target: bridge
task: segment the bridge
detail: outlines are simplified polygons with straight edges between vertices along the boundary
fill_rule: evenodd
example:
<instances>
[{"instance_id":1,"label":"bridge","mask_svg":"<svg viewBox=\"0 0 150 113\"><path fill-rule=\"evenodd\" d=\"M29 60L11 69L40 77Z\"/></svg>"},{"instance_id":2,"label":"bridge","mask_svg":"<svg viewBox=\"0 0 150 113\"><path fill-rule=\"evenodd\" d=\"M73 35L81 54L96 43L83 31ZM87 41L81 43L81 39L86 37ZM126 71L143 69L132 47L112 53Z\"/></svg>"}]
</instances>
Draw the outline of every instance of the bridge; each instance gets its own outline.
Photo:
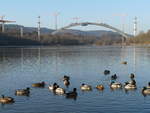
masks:
<instances>
[{"instance_id":1,"label":"bridge","mask_svg":"<svg viewBox=\"0 0 150 113\"><path fill-rule=\"evenodd\" d=\"M115 31L121 35L125 38L128 38L129 36L129 35L118 29L114 27L112 27L112 26L105 23L101 23L87 22L84 22L80 23L72 23L67 26L64 27L57 30L53 32L52 31L52 35L54 35L62 31L72 27L79 26L84 26L93 25L100 26L111 29L111 30Z\"/></svg>"}]
</instances>

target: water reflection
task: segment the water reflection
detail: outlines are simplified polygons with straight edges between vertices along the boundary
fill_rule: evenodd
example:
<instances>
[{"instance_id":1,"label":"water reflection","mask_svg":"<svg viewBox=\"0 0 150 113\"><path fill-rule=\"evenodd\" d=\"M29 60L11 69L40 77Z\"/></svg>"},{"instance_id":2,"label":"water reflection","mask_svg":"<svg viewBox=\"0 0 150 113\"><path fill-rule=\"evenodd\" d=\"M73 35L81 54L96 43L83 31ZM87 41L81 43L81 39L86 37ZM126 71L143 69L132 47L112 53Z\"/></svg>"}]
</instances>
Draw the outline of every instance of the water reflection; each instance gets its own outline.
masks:
<instances>
[{"instance_id":1,"label":"water reflection","mask_svg":"<svg viewBox=\"0 0 150 113\"><path fill-rule=\"evenodd\" d=\"M134 92L138 90L136 89L127 89L129 90L125 89L124 90L126 94L129 94L130 92Z\"/></svg>"},{"instance_id":2,"label":"water reflection","mask_svg":"<svg viewBox=\"0 0 150 113\"><path fill-rule=\"evenodd\" d=\"M86 53L87 56L92 57L96 54L93 54L91 56L91 49L92 51L92 53L97 52L96 55L96 57L100 57L101 59L105 59L102 57L108 56L108 55L113 57L115 51L115 56L118 56L118 58L123 58L121 57L125 56L126 52L120 48L114 48L110 49L108 54L105 54L105 50L105 48L103 48L104 51L98 50L92 50L94 48L83 49L85 48L80 48L80 51L74 48L69 49L64 47L62 50L57 50L56 48L52 49L51 48L49 53L49 49L38 47L40 48L0 48L0 61L5 62L12 59L16 59L21 60L21 67L22 67L27 63L25 62L30 63L32 62L28 62L28 58L34 58L34 61L31 63L34 63L40 66L44 60L43 58L41 62L41 57L46 57L50 56L55 57L55 62L53 62L57 65L61 65L61 63L66 61L67 60L71 59L75 60L79 62L80 61L76 60L76 57L79 57L81 54ZM112 60L111 58L110 66L112 65L115 60L116 59ZM86 57L82 59L83 61L87 62ZM77 54L73 54L76 52L77 52ZM107 47L106 50L107 52ZM103 55L98 55L101 54Z\"/></svg>"},{"instance_id":3,"label":"water reflection","mask_svg":"<svg viewBox=\"0 0 150 113\"><path fill-rule=\"evenodd\" d=\"M77 94L76 96L70 97L71 96L66 96L66 99L72 99L76 101L77 99Z\"/></svg>"}]
</instances>

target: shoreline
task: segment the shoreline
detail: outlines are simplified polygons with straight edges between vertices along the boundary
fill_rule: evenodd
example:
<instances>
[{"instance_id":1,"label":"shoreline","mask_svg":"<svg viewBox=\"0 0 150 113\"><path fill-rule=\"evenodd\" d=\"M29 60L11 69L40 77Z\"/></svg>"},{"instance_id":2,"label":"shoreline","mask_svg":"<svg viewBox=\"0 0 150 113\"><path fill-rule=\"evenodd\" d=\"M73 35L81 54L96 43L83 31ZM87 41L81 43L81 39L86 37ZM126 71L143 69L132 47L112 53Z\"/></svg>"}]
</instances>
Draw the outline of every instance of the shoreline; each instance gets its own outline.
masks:
<instances>
[{"instance_id":1,"label":"shoreline","mask_svg":"<svg viewBox=\"0 0 150 113\"><path fill-rule=\"evenodd\" d=\"M123 45L119 44L109 45L98 45L95 44L91 45L15 45L1 46L0 44L0 48L37 48L41 47L39 48L48 47L74 47L72 46L77 47L93 47L91 46L96 47L102 47L106 46L109 47L113 47L117 46L118 47L123 47L121 46L125 47L129 47L133 46L138 47L150 47L150 44L129 44Z\"/></svg>"}]
</instances>

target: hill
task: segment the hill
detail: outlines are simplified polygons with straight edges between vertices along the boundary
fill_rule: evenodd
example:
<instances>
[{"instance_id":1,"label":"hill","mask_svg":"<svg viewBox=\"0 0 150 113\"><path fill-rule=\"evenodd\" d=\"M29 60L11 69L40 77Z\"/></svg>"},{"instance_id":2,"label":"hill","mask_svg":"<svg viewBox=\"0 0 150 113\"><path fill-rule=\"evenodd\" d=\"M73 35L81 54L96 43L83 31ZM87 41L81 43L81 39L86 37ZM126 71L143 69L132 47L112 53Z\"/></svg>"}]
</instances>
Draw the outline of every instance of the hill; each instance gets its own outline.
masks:
<instances>
[{"instance_id":1,"label":"hill","mask_svg":"<svg viewBox=\"0 0 150 113\"><path fill-rule=\"evenodd\" d=\"M5 25L6 33L0 35L0 41L1 41L0 45L4 45L4 41L5 43L5 45L13 45L14 42L14 45L28 45L29 42L29 45L36 43L35 44L50 45L81 45L90 44L107 45L111 45L115 43L120 43L121 41L122 36L115 32L109 31L99 30L89 31L85 31L69 29L61 32L56 35L51 35L52 32L56 30L45 28L41 28L41 38L40 42L39 39L37 37L37 28L33 27L25 27L20 25L16 25L8 24L9 25ZM20 38L20 28L23 27L24 31L24 37ZM11 43L10 41L11 39Z\"/></svg>"},{"instance_id":2,"label":"hill","mask_svg":"<svg viewBox=\"0 0 150 113\"><path fill-rule=\"evenodd\" d=\"M17 37L6 35L8 34L4 34L0 33L0 46L22 46L31 45L29 46L34 45L40 45L40 42L34 40L28 39L26 39L22 38L22 39Z\"/></svg>"}]
</instances>

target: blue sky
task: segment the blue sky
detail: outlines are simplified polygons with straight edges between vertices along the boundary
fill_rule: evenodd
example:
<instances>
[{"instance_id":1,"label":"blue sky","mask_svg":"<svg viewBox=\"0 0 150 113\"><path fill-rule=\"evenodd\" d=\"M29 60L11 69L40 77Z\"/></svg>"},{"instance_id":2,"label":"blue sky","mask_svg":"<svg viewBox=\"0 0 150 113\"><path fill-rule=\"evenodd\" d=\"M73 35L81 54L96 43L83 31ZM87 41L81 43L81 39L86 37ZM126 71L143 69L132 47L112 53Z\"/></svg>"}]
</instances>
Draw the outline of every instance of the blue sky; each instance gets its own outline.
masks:
<instances>
[{"instance_id":1,"label":"blue sky","mask_svg":"<svg viewBox=\"0 0 150 113\"><path fill-rule=\"evenodd\" d=\"M6 19L15 20L16 20L18 25L19 24L26 26L37 26L36 21L37 23L37 16L41 15L42 25L43 27L54 28L54 15L53 17L54 12L60 12L60 14L58 18L58 26L61 27L67 25L72 22L74 22L73 17L78 17L82 18L78 21L84 22L82 21L98 22L102 21L120 29L122 29L122 23L125 23L125 31L129 33L132 33L133 29L133 19L136 15L138 18L138 30L140 31L142 30L147 31L150 27L150 9L149 4L150 6L150 0L0 0L0 4L1 6L0 11L0 15L6 15ZM91 27L82 28L81 29L88 30L99 29L103 29L105 28L100 28L93 26L89 26ZM126 15L123 20L119 15ZM78 29L80 29L80 28L79 26Z\"/></svg>"}]
</instances>

